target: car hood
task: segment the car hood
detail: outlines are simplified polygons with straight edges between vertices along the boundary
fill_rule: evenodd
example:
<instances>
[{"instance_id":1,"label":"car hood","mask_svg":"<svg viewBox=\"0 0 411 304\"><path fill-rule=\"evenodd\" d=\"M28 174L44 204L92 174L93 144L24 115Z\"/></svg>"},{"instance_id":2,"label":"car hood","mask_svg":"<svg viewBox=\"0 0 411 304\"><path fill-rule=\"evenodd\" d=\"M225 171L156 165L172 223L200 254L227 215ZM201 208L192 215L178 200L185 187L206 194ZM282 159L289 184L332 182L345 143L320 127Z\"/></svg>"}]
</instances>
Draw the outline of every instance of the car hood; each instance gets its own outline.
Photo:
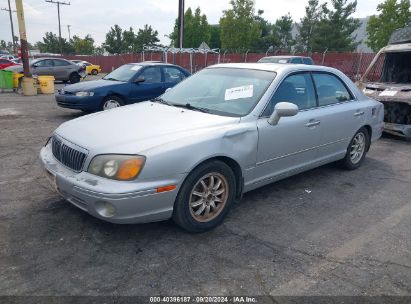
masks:
<instances>
[{"instance_id":1,"label":"car hood","mask_svg":"<svg viewBox=\"0 0 411 304\"><path fill-rule=\"evenodd\" d=\"M83 81L75 84L69 85L64 87L64 91L70 92L72 93L82 91L90 91L94 89L116 85L123 83L124 82L106 80L100 79L101 80L89 81Z\"/></svg>"},{"instance_id":2,"label":"car hood","mask_svg":"<svg viewBox=\"0 0 411 304\"><path fill-rule=\"evenodd\" d=\"M81 117L62 124L54 133L74 144L89 150L91 154L108 153L141 153L155 147L176 141L182 138L204 136L204 138L210 136L219 129L239 122L240 118L220 116L165 105L151 102L144 102L122 107Z\"/></svg>"}]
</instances>

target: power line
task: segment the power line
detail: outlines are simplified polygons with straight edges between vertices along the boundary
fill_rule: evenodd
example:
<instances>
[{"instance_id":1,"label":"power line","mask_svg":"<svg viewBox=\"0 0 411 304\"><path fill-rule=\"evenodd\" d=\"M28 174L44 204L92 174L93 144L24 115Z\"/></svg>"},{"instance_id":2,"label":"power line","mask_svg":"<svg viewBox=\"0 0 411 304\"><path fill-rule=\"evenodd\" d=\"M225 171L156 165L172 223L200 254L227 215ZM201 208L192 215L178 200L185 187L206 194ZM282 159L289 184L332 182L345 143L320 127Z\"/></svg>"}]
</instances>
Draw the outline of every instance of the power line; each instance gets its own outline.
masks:
<instances>
[{"instance_id":1,"label":"power line","mask_svg":"<svg viewBox=\"0 0 411 304\"><path fill-rule=\"evenodd\" d=\"M12 10L11 7L10 0L8 0L8 9L4 8L1 9L1 10L9 12L11 28L12 39L13 53L16 54L16 47L14 31L13 20L12 16L12 12L16 13L16 10Z\"/></svg>"},{"instance_id":2,"label":"power line","mask_svg":"<svg viewBox=\"0 0 411 304\"><path fill-rule=\"evenodd\" d=\"M59 33L60 52L62 55L63 51L62 41L61 32L60 13L60 5L70 5L70 2L66 3L67 2L63 2L51 0L45 0L45 2L56 4L57 4L58 15Z\"/></svg>"}]
</instances>

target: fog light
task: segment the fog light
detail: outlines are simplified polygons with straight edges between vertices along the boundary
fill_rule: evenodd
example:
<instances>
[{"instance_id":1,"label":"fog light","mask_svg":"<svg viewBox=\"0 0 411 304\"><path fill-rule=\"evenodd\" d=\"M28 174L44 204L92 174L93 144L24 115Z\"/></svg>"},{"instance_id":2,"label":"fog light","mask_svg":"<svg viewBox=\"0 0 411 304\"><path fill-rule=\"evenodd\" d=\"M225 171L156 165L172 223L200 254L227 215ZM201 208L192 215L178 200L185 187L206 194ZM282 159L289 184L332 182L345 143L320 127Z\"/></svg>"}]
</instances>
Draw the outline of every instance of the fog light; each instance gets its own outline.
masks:
<instances>
[{"instance_id":1,"label":"fog light","mask_svg":"<svg viewBox=\"0 0 411 304\"><path fill-rule=\"evenodd\" d=\"M114 216L116 212L116 208L111 203L107 202L97 202L95 205L96 210L100 216L101 215L103 217L110 217Z\"/></svg>"}]
</instances>

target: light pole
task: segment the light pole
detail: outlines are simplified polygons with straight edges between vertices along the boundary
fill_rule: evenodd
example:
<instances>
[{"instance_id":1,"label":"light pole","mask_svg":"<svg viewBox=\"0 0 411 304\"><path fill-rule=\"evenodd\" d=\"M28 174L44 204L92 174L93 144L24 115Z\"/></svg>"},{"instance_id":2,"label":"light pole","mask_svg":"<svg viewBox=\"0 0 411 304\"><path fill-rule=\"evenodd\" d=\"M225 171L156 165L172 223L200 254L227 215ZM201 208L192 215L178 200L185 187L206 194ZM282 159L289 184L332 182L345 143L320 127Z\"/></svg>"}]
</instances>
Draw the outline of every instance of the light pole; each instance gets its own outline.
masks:
<instances>
[{"instance_id":1,"label":"light pole","mask_svg":"<svg viewBox=\"0 0 411 304\"><path fill-rule=\"evenodd\" d=\"M184 14L185 0L179 0L178 17L178 46L181 50L183 48L184 34Z\"/></svg>"}]
</instances>

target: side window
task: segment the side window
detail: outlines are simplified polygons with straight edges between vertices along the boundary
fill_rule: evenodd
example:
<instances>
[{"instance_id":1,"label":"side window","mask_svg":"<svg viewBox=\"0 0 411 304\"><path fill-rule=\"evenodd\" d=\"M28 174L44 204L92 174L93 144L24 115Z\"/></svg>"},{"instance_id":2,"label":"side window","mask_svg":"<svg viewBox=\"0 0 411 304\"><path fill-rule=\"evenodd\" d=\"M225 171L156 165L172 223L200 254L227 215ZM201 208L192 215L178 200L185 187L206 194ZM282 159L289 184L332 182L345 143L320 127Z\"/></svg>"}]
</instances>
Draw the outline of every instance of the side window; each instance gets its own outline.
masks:
<instances>
[{"instance_id":1,"label":"side window","mask_svg":"<svg viewBox=\"0 0 411 304\"><path fill-rule=\"evenodd\" d=\"M165 82L177 83L181 81L185 78L185 76L179 69L172 67L165 67L163 68L165 77Z\"/></svg>"},{"instance_id":2,"label":"side window","mask_svg":"<svg viewBox=\"0 0 411 304\"><path fill-rule=\"evenodd\" d=\"M306 58L308 57L304 58L303 59L303 63L307 65L313 65L313 62L311 58Z\"/></svg>"},{"instance_id":3,"label":"side window","mask_svg":"<svg viewBox=\"0 0 411 304\"><path fill-rule=\"evenodd\" d=\"M342 102L352 100L353 98L351 94L346 87L339 78L331 74L323 73L313 73L314 82L315 84L318 96L319 106L324 106Z\"/></svg>"},{"instance_id":4,"label":"side window","mask_svg":"<svg viewBox=\"0 0 411 304\"><path fill-rule=\"evenodd\" d=\"M301 58L293 58L291 61L291 63L296 64L302 64L302 62Z\"/></svg>"},{"instance_id":5,"label":"side window","mask_svg":"<svg viewBox=\"0 0 411 304\"><path fill-rule=\"evenodd\" d=\"M54 62L54 66L65 66L70 65L68 62L61 60L53 60Z\"/></svg>"},{"instance_id":6,"label":"side window","mask_svg":"<svg viewBox=\"0 0 411 304\"><path fill-rule=\"evenodd\" d=\"M143 76L145 80L144 83L160 83L161 81L161 71L160 67L149 67L145 69L144 70L140 75L142 78Z\"/></svg>"},{"instance_id":7,"label":"side window","mask_svg":"<svg viewBox=\"0 0 411 304\"><path fill-rule=\"evenodd\" d=\"M263 114L264 117L270 116L272 113L276 104L280 102L290 102L296 104L300 110L316 107L316 100L314 87L309 73L298 73L287 77L281 84L277 89L270 101L268 105Z\"/></svg>"},{"instance_id":8,"label":"side window","mask_svg":"<svg viewBox=\"0 0 411 304\"><path fill-rule=\"evenodd\" d=\"M53 61L54 60L47 59L46 60L42 60L37 62L36 65L39 67L52 67L54 66Z\"/></svg>"}]
</instances>

